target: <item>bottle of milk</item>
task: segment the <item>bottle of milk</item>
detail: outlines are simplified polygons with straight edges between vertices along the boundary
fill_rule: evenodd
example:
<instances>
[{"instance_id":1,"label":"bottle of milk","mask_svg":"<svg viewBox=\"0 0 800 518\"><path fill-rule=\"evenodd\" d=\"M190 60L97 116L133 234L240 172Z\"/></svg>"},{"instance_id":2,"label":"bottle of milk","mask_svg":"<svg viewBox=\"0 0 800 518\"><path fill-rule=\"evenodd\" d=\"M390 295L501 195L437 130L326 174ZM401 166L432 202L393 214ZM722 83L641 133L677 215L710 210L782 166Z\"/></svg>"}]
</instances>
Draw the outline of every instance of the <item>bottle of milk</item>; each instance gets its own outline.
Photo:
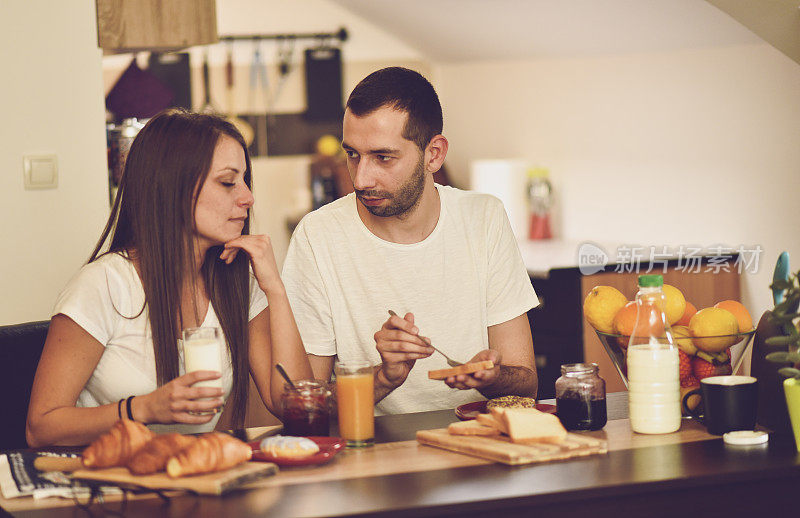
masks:
<instances>
[{"instance_id":1,"label":"bottle of milk","mask_svg":"<svg viewBox=\"0 0 800 518\"><path fill-rule=\"evenodd\" d=\"M627 353L627 372L629 383L629 411L632 430L639 433L652 434L670 433L679 430L681 419L679 369L679 356L664 312L663 277L659 275L639 275L639 290L636 297L637 309L637 317L629 343Z\"/></svg>"}]
</instances>

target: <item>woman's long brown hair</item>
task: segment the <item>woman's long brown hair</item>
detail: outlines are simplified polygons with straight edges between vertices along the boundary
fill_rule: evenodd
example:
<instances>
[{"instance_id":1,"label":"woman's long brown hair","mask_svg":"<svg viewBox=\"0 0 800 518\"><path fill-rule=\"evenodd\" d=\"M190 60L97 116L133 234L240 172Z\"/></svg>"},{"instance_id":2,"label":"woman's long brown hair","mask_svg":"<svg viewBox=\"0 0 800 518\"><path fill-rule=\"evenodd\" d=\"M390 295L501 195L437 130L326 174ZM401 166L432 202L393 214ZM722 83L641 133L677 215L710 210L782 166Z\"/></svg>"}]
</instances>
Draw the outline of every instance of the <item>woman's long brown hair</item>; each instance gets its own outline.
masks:
<instances>
[{"instance_id":1,"label":"woman's long brown hair","mask_svg":"<svg viewBox=\"0 0 800 518\"><path fill-rule=\"evenodd\" d=\"M222 134L237 140L244 150L246 162L244 181L251 187L251 163L244 140L235 127L223 119L212 115L193 113L178 109L168 109L154 116L137 135L130 149L115 201L106 226L89 260L93 261L105 253L116 253L130 257L133 253L138 262L152 334L158 386L162 386L179 375L178 340L181 335L181 289L188 274L187 265L195 271L193 247L195 231L194 214L197 195L208 174L217 142ZM241 427L244 421L248 389L248 361L249 263L247 255L241 252L230 266L219 260L222 245L208 249L200 270L212 305L219 319L232 360L233 382L230 401L234 426ZM250 218L248 214L242 234L248 234ZM101 252L109 239L108 250Z\"/></svg>"}]
</instances>

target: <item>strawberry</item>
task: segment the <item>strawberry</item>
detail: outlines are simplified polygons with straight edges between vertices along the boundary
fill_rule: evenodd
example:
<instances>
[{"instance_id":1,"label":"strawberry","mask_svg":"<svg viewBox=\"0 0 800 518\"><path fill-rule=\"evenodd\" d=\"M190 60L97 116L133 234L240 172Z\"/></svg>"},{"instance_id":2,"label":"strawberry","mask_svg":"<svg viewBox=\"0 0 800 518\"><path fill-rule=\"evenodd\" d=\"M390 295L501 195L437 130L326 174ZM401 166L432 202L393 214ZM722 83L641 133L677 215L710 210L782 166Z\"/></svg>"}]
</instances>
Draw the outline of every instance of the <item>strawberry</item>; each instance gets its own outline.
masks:
<instances>
[{"instance_id":1,"label":"strawberry","mask_svg":"<svg viewBox=\"0 0 800 518\"><path fill-rule=\"evenodd\" d=\"M692 377L692 371L691 360L687 353L679 349L679 376L681 383L688 378Z\"/></svg>"},{"instance_id":2,"label":"strawberry","mask_svg":"<svg viewBox=\"0 0 800 518\"><path fill-rule=\"evenodd\" d=\"M691 358L692 371L695 377L699 380L712 376L724 375L733 373L729 362L721 365L716 365L703 359L698 357Z\"/></svg>"},{"instance_id":3,"label":"strawberry","mask_svg":"<svg viewBox=\"0 0 800 518\"><path fill-rule=\"evenodd\" d=\"M682 389L687 388L694 388L699 387L699 380L695 376L690 374L686 379L682 378L680 381L680 385Z\"/></svg>"}]
</instances>

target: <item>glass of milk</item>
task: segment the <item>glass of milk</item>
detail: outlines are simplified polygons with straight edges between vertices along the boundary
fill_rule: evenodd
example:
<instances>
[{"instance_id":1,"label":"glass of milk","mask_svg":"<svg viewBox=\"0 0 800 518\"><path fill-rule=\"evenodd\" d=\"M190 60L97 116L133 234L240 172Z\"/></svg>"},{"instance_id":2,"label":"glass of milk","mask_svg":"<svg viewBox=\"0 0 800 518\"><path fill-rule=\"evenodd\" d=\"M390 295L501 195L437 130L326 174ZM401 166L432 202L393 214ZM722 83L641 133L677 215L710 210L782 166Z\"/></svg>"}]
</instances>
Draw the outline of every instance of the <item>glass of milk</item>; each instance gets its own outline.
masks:
<instances>
[{"instance_id":1,"label":"glass of milk","mask_svg":"<svg viewBox=\"0 0 800 518\"><path fill-rule=\"evenodd\" d=\"M222 372L222 362L223 340L221 330L216 327L197 327L184 329L182 341L183 345L185 374L201 370ZM222 388L222 378L197 382L192 386L201 387L207 387ZM198 415L206 415L216 413L221 410L218 408L208 412L189 412ZM213 398L201 398L198 400L205 400Z\"/></svg>"}]
</instances>

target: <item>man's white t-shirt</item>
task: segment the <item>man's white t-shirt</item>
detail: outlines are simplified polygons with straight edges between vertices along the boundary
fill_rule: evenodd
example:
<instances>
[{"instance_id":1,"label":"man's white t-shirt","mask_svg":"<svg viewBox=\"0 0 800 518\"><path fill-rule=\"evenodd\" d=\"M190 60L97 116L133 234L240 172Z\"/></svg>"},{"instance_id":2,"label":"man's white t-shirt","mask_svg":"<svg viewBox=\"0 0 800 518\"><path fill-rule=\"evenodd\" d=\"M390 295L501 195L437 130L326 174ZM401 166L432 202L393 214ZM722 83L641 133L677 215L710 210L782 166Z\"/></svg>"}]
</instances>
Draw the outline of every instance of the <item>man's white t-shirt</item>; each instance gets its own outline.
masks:
<instances>
[{"instance_id":1,"label":"man's white t-shirt","mask_svg":"<svg viewBox=\"0 0 800 518\"><path fill-rule=\"evenodd\" d=\"M86 265L72 278L57 299L52 315L65 314L104 346L104 351L90 378L79 395L76 407L94 407L115 402L133 395L146 395L158 388L152 336L142 283L131 261L115 253L109 253ZM155 432L201 433L213 430L219 418L218 413L210 422L200 425L177 424L167 425L147 425ZM268 306L266 297L251 274L250 290L249 319L253 319ZM223 364L222 380L225 400L229 395L232 385L232 368L230 356L226 349ZM210 303L208 311L202 323L203 327L221 327L213 307ZM183 350L179 347L179 374L184 375Z\"/></svg>"},{"instance_id":2,"label":"man's white t-shirt","mask_svg":"<svg viewBox=\"0 0 800 518\"><path fill-rule=\"evenodd\" d=\"M429 337L434 345L452 358L464 362L489 346L487 327L509 321L536 306L538 302L501 201L489 195L436 185L442 203L437 227L423 241L412 244L399 244L382 240L369 231L358 215L354 193L339 199L305 216L293 233L283 271L283 280L307 352L319 356L337 356L339 361L366 360L377 366L381 361L373 336L388 318L390 309L402 316L412 312L421 335ZM435 353L428 358L417 360L406 381L376 405L377 414L405 413L448 408L483 398L477 390L450 389L444 382L427 379L428 370L448 368L444 357Z\"/></svg>"}]
</instances>

